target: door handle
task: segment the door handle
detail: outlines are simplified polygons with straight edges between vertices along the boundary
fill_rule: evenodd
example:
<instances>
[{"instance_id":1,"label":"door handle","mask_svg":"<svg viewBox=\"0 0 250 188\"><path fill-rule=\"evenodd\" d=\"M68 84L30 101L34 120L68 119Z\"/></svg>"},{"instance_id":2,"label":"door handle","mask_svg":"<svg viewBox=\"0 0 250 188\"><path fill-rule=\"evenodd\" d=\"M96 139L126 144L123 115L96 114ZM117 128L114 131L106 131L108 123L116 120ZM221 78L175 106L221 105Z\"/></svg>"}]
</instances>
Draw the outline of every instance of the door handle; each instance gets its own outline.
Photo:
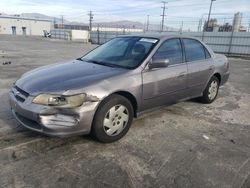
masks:
<instances>
[{"instance_id":1,"label":"door handle","mask_svg":"<svg viewBox=\"0 0 250 188\"><path fill-rule=\"evenodd\" d=\"M213 70L214 66L209 66L209 70Z\"/></svg>"}]
</instances>

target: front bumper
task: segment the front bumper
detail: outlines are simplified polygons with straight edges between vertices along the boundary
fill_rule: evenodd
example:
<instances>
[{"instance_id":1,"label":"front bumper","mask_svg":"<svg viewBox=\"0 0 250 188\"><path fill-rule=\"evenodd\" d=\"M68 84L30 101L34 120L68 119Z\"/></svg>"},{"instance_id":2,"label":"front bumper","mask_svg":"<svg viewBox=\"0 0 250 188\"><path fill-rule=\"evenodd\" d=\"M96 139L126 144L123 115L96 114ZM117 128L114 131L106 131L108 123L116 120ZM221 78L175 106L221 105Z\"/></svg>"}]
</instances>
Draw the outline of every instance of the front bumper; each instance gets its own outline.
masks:
<instances>
[{"instance_id":1,"label":"front bumper","mask_svg":"<svg viewBox=\"0 0 250 188\"><path fill-rule=\"evenodd\" d=\"M16 120L25 127L31 130L44 134L54 136L67 136L88 134L90 132L93 119L98 103L99 102L87 102L80 107L71 109L58 109L51 107L32 103L33 97L29 96L24 100L19 101L13 90L9 93L10 99L10 106L13 114Z\"/></svg>"}]
</instances>

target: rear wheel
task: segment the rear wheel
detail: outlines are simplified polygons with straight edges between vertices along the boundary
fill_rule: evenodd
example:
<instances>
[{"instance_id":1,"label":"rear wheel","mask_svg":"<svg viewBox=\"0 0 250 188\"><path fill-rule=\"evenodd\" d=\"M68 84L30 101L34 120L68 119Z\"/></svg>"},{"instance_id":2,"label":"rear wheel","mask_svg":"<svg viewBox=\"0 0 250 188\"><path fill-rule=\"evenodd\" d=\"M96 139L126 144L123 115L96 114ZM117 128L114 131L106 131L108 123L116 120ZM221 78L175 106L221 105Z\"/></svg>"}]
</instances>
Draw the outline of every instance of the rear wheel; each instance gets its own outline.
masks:
<instances>
[{"instance_id":1,"label":"rear wheel","mask_svg":"<svg viewBox=\"0 0 250 188\"><path fill-rule=\"evenodd\" d=\"M219 81L217 77L215 76L213 76L210 80L206 88L203 93L203 96L200 98L202 102L207 104L211 103L216 99L219 89Z\"/></svg>"},{"instance_id":2,"label":"rear wheel","mask_svg":"<svg viewBox=\"0 0 250 188\"><path fill-rule=\"evenodd\" d=\"M130 101L124 97L119 95L114 94L109 97L101 104L100 105L95 115L95 116L92 127L92 133L95 138L99 141L107 143L109 142L113 142L120 139L121 138L127 133L132 123L133 117L133 108Z\"/></svg>"}]
</instances>

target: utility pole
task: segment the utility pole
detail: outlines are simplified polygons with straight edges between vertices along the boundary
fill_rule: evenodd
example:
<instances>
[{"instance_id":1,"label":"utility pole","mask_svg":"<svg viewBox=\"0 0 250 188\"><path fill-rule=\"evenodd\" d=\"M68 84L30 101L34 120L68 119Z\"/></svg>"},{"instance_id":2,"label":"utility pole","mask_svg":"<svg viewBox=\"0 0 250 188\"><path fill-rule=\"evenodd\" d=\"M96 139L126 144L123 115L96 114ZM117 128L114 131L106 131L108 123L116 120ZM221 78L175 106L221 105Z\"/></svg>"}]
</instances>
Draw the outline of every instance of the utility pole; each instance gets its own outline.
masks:
<instances>
[{"instance_id":1,"label":"utility pole","mask_svg":"<svg viewBox=\"0 0 250 188\"><path fill-rule=\"evenodd\" d=\"M166 14L165 16L166 3L168 3L166 1L162 1L163 5L162 10L163 8L163 12L161 16L162 16L161 30L163 33L164 29L164 23Z\"/></svg>"},{"instance_id":2,"label":"utility pole","mask_svg":"<svg viewBox=\"0 0 250 188\"><path fill-rule=\"evenodd\" d=\"M210 20L211 11L213 2L213 1L217 1L215 0L211 0L209 11L207 22L206 26L207 24L207 28Z\"/></svg>"},{"instance_id":3,"label":"utility pole","mask_svg":"<svg viewBox=\"0 0 250 188\"><path fill-rule=\"evenodd\" d=\"M89 31L93 30L92 29L92 25L93 17L94 16L91 10L88 15L89 15Z\"/></svg>"},{"instance_id":4,"label":"utility pole","mask_svg":"<svg viewBox=\"0 0 250 188\"><path fill-rule=\"evenodd\" d=\"M147 24L146 31L149 31L149 16L151 15L147 15Z\"/></svg>"},{"instance_id":5,"label":"utility pole","mask_svg":"<svg viewBox=\"0 0 250 188\"><path fill-rule=\"evenodd\" d=\"M61 15L61 26L63 30L64 27L64 15Z\"/></svg>"}]
</instances>

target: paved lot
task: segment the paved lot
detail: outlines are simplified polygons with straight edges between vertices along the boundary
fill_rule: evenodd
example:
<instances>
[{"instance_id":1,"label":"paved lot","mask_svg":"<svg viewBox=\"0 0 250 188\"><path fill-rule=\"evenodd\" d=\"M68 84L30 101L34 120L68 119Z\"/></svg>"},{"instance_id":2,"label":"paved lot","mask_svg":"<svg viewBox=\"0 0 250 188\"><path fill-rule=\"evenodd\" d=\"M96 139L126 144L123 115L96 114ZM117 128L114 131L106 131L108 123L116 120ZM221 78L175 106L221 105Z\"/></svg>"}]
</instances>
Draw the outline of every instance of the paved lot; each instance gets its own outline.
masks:
<instances>
[{"instance_id":1,"label":"paved lot","mask_svg":"<svg viewBox=\"0 0 250 188\"><path fill-rule=\"evenodd\" d=\"M12 83L26 71L42 65L73 59L94 47L90 45L61 41L51 41L44 39L0 36L0 177L0 187L141 187L221 187L250 187L250 65L250 61L235 59L230 59L232 73L229 81L220 91L218 98L213 104L205 105L192 101L184 102L149 113L145 114L134 122L128 134L120 141L110 144L97 143L87 136L83 136L67 138L54 138L43 136L20 127L12 117L8 104L8 97L7 93ZM11 65L2 65L3 61L12 61Z\"/></svg>"}]
</instances>

